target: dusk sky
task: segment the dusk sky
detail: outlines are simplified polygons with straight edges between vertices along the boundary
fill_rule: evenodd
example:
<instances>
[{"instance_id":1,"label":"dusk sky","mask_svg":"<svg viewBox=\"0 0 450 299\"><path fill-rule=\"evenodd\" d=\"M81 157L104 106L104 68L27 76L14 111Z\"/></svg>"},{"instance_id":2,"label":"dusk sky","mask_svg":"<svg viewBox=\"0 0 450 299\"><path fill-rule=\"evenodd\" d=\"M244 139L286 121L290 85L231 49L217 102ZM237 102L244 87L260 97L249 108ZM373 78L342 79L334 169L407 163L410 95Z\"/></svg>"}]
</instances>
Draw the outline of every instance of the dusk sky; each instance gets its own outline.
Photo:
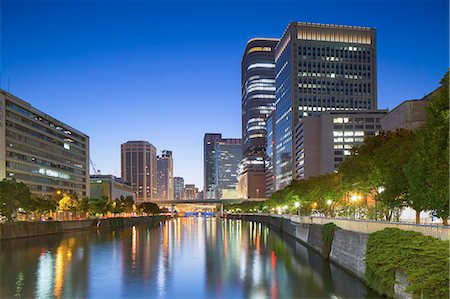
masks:
<instances>
[{"instance_id":1,"label":"dusk sky","mask_svg":"<svg viewBox=\"0 0 450 299\"><path fill-rule=\"evenodd\" d=\"M165 1L98 1L94 3L86 1L1 1L1 34L0 87L30 103L35 107L85 133L90 136L91 158L102 174L120 175L120 144L129 140L147 140L156 146L159 152L165 148L174 152L174 174L185 178L185 183L195 183L201 188L203 184L203 135L207 132L221 132L224 137L241 138L241 77L240 63L246 43L251 37L280 37L290 21L298 21L377 27L378 95L379 108L393 108L404 100L421 98L435 88L448 67L449 38L448 0L398 1L298 1L294 2L272 1Z\"/></svg>"}]
</instances>

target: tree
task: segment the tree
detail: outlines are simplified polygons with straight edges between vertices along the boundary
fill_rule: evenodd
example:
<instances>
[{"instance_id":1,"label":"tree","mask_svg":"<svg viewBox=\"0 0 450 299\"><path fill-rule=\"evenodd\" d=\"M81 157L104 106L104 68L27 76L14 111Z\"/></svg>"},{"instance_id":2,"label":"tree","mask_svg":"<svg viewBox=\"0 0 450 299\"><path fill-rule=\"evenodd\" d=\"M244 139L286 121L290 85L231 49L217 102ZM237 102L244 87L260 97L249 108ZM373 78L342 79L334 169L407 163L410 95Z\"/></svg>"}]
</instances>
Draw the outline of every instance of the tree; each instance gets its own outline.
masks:
<instances>
[{"instance_id":1,"label":"tree","mask_svg":"<svg viewBox=\"0 0 450 299\"><path fill-rule=\"evenodd\" d=\"M27 205L31 202L31 193L28 187L22 182L18 182L14 179L3 179L0 183L0 211L2 215L6 217L9 222L12 222L19 208L22 208Z\"/></svg>"},{"instance_id":2,"label":"tree","mask_svg":"<svg viewBox=\"0 0 450 299\"><path fill-rule=\"evenodd\" d=\"M104 215L109 211L110 207L108 197L104 196L99 197L101 198L91 198L89 202L89 211L93 214L95 215L98 214Z\"/></svg>"},{"instance_id":3,"label":"tree","mask_svg":"<svg viewBox=\"0 0 450 299\"><path fill-rule=\"evenodd\" d=\"M58 204L58 209L59 211L68 212L75 212L78 210L79 204L78 200L76 200L74 195L70 194L66 193L68 194L64 194Z\"/></svg>"},{"instance_id":4,"label":"tree","mask_svg":"<svg viewBox=\"0 0 450 299\"><path fill-rule=\"evenodd\" d=\"M121 199L117 198L114 201L111 206L111 212L114 214L119 214L123 212L124 211L124 207L123 196L121 196Z\"/></svg>"},{"instance_id":5,"label":"tree","mask_svg":"<svg viewBox=\"0 0 450 299\"><path fill-rule=\"evenodd\" d=\"M415 203L424 209L435 211L437 216L443 219L443 224L448 226L449 208L449 201L448 197L449 183L448 179L449 171L449 103L448 99L449 91L449 75L448 71L440 82L441 87L431 95L431 100L427 107L427 116L426 123L418 131L411 158L406 168L407 176L410 188L410 194L411 202Z\"/></svg>"},{"instance_id":6,"label":"tree","mask_svg":"<svg viewBox=\"0 0 450 299\"><path fill-rule=\"evenodd\" d=\"M141 203L138 207L138 209L142 211L143 213L148 214L157 214L161 212L161 211L157 204L149 202L143 202L145 203Z\"/></svg>"},{"instance_id":7,"label":"tree","mask_svg":"<svg viewBox=\"0 0 450 299\"><path fill-rule=\"evenodd\" d=\"M124 212L129 213L133 212L134 208L134 201L132 196L126 196L123 200L123 196L121 196L121 201L123 202Z\"/></svg>"}]
</instances>

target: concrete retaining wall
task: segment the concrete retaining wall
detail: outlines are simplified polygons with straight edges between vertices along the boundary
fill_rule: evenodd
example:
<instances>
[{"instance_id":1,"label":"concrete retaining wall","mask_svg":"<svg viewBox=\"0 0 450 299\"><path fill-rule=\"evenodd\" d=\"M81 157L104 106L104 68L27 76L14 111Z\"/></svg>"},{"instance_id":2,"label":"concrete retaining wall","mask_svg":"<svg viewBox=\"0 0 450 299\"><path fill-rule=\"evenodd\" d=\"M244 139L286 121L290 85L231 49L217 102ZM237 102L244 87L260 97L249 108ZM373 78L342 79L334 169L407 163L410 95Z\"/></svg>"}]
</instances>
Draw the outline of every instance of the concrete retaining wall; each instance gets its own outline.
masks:
<instances>
[{"instance_id":1,"label":"concrete retaining wall","mask_svg":"<svg viewBox=\"0 0 450 299\"><path fill-rule=\"evenodd\" d=\"M11 239L61 233L80 230L86 230L91 228L120 227L146 223L153 223L162 221L168 218L167 216L148 216L144 217L119 218L97 219L92 219L72 221L59 221L37 222L20 222L0 224L0 240L5 239Z\"/></svg>"}]
</instances>

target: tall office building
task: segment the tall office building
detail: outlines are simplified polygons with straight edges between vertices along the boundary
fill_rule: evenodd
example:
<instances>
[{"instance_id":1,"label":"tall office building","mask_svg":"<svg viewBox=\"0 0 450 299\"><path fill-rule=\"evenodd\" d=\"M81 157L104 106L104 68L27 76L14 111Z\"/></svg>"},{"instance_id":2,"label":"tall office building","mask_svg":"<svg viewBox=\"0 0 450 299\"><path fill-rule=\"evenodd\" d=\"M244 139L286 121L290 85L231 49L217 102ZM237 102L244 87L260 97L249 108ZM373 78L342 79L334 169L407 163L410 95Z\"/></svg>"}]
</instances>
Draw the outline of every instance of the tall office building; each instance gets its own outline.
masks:
<instances>
[{"instance_id":1,"label":"tall office building","mask_svg":"<svg viewBox=\"0 0 450 299\"><path fill-rule=\"evenodd\" d=\"M216 189L216 185L215 176L216 172L215 167L215 150L216 144L222 137L222 135L217 133L206 133L204 137L204 184L203 189L204 199L213 199L216 195L215 191Z\"/></svg>"},{"instance_id":2,"label":"tall office building","mask_svg":"<svg viewBox=\"0 0 450 299\"><path fill-rule=\"evenodd\" d=\"M274 192L274 183L275 181L273 164L274 150L274 123L273 121L275 117L276 111L274 111L268 118L266 122L266 128L267 136L266 134L265 167L265 196L270 197Z\"/></svg>"},{"instance_id":3,"label":"tall office building","mask_svg":"<svg viewBox=\"0 0 450 299\"><path fill-rule=\"evenodd\" d=\"M244 198L257 198L265 196L265 171L264 162L266 134L266 121L268 116L275 109L275 70L274 51L279 39L265 38L254 38L248 42L243 55L241 65L242 118L242 143L243 158L239 167L239 191Z\"/></svg>"},{"instance_id":4,"label":"tall office building","mask_svg":"<svg viewBox=\"0 0 450 299\"><path fill-rule=\"evenodd\" d=\"M161 154L157 158L157 181L158 199L165 200L173 200L174 193L173 172L173 160L172 151L163 150Z\"/></svg>"},{"instance_id":5,"label":"tall office building","mask_svg":"<svg viewBox=\"0 0 450 299\"><path fill-rule=\"evenodd\" d=\"M80 197L90 196L89 165L89 137L85 134L54 118L36 109L26 102L5 91L0 89L0 180L8 177L24 183L29 187L32 194L48 197L52 196L58 191L76 194Z\"/></svg>"},{"instance_id":6,"label":"tall office building","mask_svg":"<svg viewBox=\"0 0 450 299\"><path fill-rule=\"evenodd\" d=\"M135 188L137 192L137 202L143 202L157 199L157 162L156 149L153 145L146 141L129 141L121 145L121 175L124 180Z\"/></svg>"},{"instance_id":7,"label":"tall office building","mask_svg":"<svg viewBox=\"0 0 450 299\"><path fill-rule=\"evenodd\" d=\"M324 111L344 111L375 110L377 106L376 35L375 28L291 22L282 37L275 50L276 106L276 112L274 136L275 143L274 162L275 190L281 189L290 183L293 178L295 145L293 133L296 126L304 116L317 115Z\"/></svg>"},{"instance_id":8,"label":"tall office building","mask_svg":"<svg viewBox=\"0 0 450 299\"><path fill-rule=\"evenodd\" d=\"M184 179L181 177L175 177L173 178L174 184L174 197L172 197L176 200L180 200L183 199L184 187Z\"/></svg>"},{"instance_id":9,"label":"tall office building","mask_svg":"<svg viewBox=\"0 0 450 299\"><path fill-rule=\"evenodd\" d=\"M217 198L235 198L239 197L237 189L238 179L237 181L238 169L238 165L242 158L242 139L222 139L217 142L215 150L215 160L216 164L215 168L216 172L216 190L215 190Z\"/></svg>"}]
</instances>

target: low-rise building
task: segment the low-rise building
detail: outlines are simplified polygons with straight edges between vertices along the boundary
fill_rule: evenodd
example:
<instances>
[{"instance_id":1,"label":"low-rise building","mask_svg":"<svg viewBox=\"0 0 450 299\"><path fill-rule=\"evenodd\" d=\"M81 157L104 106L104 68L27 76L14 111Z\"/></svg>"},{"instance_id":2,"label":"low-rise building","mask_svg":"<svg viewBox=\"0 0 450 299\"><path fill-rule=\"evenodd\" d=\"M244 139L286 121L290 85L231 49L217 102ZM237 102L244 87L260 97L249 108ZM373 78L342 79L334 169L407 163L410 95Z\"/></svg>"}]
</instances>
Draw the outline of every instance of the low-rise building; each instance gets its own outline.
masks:
<instances>
[{"instance_id":1,"label":"low-rise building","mask_svg":"<svg viewBox=\"0 0 450 299\"><path fill-rule=\"evenodd\" d=\"M49 197L58 192L77 194L80 198L84 196L90 196L89 171L89 137L85 134L35 108L30 104L7 92L0 89L0 180L8 177L24 183L29 187L32 194Z\"/></svg>"},{"instance_id":2,"label":"low-rise building","mask_svg":"<svg viewBox=\"0 0 450 299\"><path fill-rule=\"evenodd\" d=\"M341 162L351 153L351 149L355 146L363 143L366 137L376 135L381 129L380 119L388 112L384 110L377 110L373 111L328 111L316 116L306 116L299 122L295 129L295 179L306 179L310 177L332 172L336 170Z\"/></svg>"},{"instance_id":3,"label":"low-rise building","mask_svg":"<svg viewBox=\"0 0 450 299\"><path fill-rule=\"evenodd\" d=\"M113 201L123 196L124 198L128 196L132 196L134 201L136 198L136 191L134 187L126 183L120 178L118 178L112 175L91 175L90 178L91 198L99 198L105 195L109 200Z\"/></svg>"}]
</instances>

